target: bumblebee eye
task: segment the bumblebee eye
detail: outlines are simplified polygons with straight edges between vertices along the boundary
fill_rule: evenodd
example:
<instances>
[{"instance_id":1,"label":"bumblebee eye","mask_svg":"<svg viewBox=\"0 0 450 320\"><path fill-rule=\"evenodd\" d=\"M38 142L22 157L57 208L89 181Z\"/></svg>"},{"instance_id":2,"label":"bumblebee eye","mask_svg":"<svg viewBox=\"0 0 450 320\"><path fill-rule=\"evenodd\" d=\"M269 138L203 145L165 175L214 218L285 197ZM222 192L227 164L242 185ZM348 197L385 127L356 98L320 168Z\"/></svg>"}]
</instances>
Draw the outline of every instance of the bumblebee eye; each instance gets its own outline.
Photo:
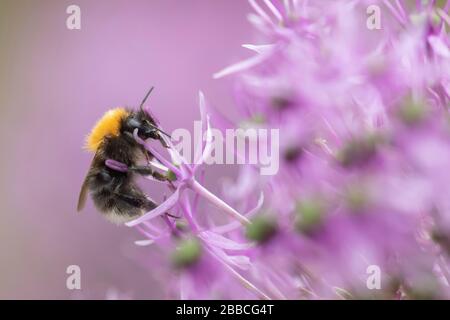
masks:
<instances>
[{"instance_id":1,"label":"bumblebee eye","mask_svg":"<svg viewBox=\"0 0 450 320\"><path fill-rule=\"evenodd\" d=\"M125 121L124 125L123 129L122 129L124 133L131 133L137 128L140 132L142 125L142 123L138 120L134 118L129 118Z\"/></svg>"},{"instance_id":2,"label":"bumblebee eye","mask_svg":"<svg viewBox=\"0 0 450 320\"><path fill-rule=\"evenodd\" d=\"M139 128L138 129L141 127L141 122L133 118L132 118L128 120L128 123L127 123L131 130L132 132L135 128Z\"/></svg>"}]
</instances>

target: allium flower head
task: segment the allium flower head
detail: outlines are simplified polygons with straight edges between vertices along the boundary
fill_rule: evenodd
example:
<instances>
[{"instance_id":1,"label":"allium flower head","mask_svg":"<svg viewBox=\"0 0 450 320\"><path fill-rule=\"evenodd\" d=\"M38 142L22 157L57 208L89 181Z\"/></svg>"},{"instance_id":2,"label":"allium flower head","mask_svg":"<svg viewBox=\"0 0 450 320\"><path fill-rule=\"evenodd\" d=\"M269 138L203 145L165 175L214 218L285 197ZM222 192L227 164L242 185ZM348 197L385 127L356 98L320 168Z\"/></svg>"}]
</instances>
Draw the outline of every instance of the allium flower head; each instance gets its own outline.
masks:
<instances>
[{"instance_id":1,"label":"allium flower head","mask_svg":"<svg viewBox=\"0 0 450 320\"><path fill-rule=\"evenodd\" d=\"M203 151L190 165L167 140L169 156L161 155L144 141L139 141L158 159L153 163L169 177L167 198L159 207L127 225L137 227L145 238L137 245L148 245L155 256L153 265L161 271L171 297L184 298L338 299L357 298L449 298L450 200L445 191L450 180L450 124L448 113L450 102L450 40L448 35L450 2L427 1L301 0L283 1L249 0L254 10L248 17L259 33L260 44L245 44L253 53L252 57L215 73L214 78L233 76L235 85L234 92L240 117L233 126L280 128L281 165L277 175L260 177L256 166L242 165L236 182L224 184L224 201L203 187L199 171L210 151L211 125L223 130L233 124L206 107L205 98L200 93L200 107L206 142L199 141ZM367 7L375 4L381 10L382 28L373 30L367 27ZM217 214L223 214L220 225L198 206L198 200L210 202ZM371 289L367 282L370 270L381 271L381 285Z\"/></svg>"}]
</instances>

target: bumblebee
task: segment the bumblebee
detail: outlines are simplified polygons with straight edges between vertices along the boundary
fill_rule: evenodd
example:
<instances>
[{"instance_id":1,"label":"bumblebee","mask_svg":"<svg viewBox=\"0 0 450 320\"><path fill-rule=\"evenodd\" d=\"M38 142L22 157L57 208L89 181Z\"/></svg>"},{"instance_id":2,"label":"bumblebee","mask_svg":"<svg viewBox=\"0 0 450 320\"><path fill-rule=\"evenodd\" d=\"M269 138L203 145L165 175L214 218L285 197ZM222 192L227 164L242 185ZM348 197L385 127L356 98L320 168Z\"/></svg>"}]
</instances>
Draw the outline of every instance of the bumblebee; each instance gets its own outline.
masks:
<instances>
[{"instance_id":1,"label":"bumblebee","mask_svg":"<svg viewBox=\"0 0 450 320\"><path fill-rule=\"evenodd\" d=\"M95 153L91 165L82 185L78 201L77 211L82 211L89 193L96 207L109 221L119 224L127 222L136 218L156 207L156 203L140 189L135 182L136 175L150 175L159 180L166 180L164 176L147 165L138 165L142 159L146 159L147 163L154 157L144 147L137 142L133 134L136 129L138 137L144 140L151 139L159 140L163 146L167 146L161 134L168 135L159 129L154 118L143 109L143 105L154 88L152 87L143 99L138 111L124 108L117 108L107 111L97 123L87 137L85 146L87 150ZM108 165L108 160L124 165L123 171Z\"/></svg>"}]
</instances>

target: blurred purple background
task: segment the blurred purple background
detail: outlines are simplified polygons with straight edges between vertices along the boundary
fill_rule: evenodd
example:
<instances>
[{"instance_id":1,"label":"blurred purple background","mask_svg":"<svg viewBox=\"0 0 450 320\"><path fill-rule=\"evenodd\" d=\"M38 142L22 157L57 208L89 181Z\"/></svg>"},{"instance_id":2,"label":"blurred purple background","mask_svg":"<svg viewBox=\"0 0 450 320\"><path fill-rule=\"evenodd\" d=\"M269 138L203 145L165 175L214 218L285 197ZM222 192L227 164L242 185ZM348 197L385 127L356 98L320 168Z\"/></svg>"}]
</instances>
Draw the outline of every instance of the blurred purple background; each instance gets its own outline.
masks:
<instances>
[{"instance_id":1,"label":"blurred purple background","mask_svg":"<svg viewBox=\"0 0 450 320\"><path fill-rule=\"evenodd\" d=\"M229 111L233 109L229 83L225 80L212 80L212 73L249 55L240 45L252 39L252 31L246 19L249 7L246 1L211 0L71 1L30 1L2 0L0 4L0 88L2 157L0 166L2 181L0 185L2 221L0 225L0 299L23 298L105 298L109 289L136 298L164 298L148 270L137 261L147 249L134 246L133 241L139 239L137 232L131 229L110 224L97 213L90 202L82 214L77 214L75 208L80 186L93 155L81 150L86 135L99 117L109 108L119 106L136 106L151 85L156 87L149 104L168 132L181 126L192 131L193 121L198 119L197 94L199 89L204 91L209 102L220 110ZM82 290L76 292L66 289L66 267L72 264L80 265L82 274ZM67 30L66 25L66 8L72 3L81 7L81 30ZM218 166L205 182L232 174L232 170ZM158 195L157 185L148 189Z\"/></svg>"}]
</instances>

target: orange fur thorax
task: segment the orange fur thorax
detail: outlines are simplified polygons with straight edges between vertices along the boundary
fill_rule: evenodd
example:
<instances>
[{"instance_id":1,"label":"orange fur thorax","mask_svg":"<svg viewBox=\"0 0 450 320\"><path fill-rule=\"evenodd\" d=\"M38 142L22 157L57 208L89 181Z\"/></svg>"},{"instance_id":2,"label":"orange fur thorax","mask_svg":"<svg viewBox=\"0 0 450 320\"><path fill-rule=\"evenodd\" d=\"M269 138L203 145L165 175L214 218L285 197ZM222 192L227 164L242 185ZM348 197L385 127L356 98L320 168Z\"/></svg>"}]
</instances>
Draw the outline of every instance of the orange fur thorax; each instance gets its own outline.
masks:
<instances>
[{"instance_id":1,"label":"orange fur thorax","mask_svg":"<svg viewBox=\"0 0 450 320\"><path fill-rule=\"evenodd\" d=\"M117 136L120 134L120 130L121 120L128 115L128 111L123 108L116 108L106 112L100 120L96 124L89 135L87 136L85 148L90 151L96 152L103 140L107 136Z\"/></svg>"}]
</instances>

